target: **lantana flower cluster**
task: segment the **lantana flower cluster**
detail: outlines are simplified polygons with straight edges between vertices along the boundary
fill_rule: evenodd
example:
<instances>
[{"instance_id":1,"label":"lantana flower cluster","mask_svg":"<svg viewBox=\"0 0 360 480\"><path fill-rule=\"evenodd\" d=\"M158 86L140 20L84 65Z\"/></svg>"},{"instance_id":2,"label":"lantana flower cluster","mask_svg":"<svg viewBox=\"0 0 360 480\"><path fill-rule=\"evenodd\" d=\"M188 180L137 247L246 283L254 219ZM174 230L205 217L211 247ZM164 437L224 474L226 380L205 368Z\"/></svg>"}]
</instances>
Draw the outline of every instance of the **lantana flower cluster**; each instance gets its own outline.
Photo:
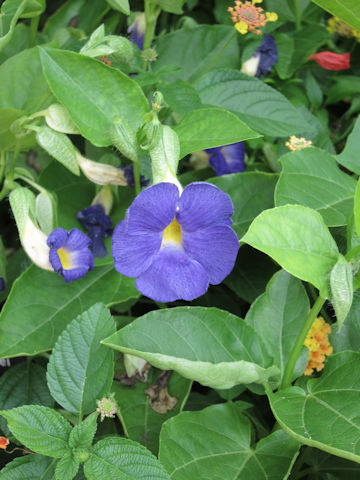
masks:
<instances>
[{"instance_id":1,"label":"lantana flower cluster","mask_svg":"<svg viewBox=\"0 0 360 480\"><path fill-rule=\"evenodd\" d=\"M315 370L318 372L324 368L324 362L327 356L331 355L333 352L333 347L331 347L328 337L332 330L330 325L321 317L319 316L314 321L303 344L309 349L309 361L304 373L307 376L311 375Z\"/></svg>"},{"instance_id":2,"label":"lantana flower cluster","mask_svg":"<svg viewBox=\"0 0 360 480\"><path fill-rule=\"evenodd\" d=\"M262 32L261 27L265 27L267 22L274 22L278 20L278 15L273 12L264 12L263 8L256 6L257 3L262 3L262 0L255 0L243 2L239 0L235 0L235 7L228 7L228 11L230 12L232 20L237 31L242 34L251 32L261 36Z\"/></svg>"},{"instance_id":3,"label":"lantana flower cluster","mask_svg":"<svg viewBox=\"0 0 360 480\"><path fill-rule=\"evenodd\" d=\"M347 38L356 38L359 43L360 41L360 32L339 19L338 17L334 16L335 17L331 17L328 21L328 25L327 29L331 32Z\"/></svg>"},{"instance_id":4,"label":"lantana flower cluster","mask_svg":"<svg viewBox=\"0 0 360 480\"><path fill-rule=\"evenodd\" d=\"M310 147L312 146L312 142L311 140L307 140L303 137L296 137L295 135L291 135L289 141L285 142L286 148L287 146L289 150L294 151L300 150L304 148Z\"/></svg>"}]
</instances>

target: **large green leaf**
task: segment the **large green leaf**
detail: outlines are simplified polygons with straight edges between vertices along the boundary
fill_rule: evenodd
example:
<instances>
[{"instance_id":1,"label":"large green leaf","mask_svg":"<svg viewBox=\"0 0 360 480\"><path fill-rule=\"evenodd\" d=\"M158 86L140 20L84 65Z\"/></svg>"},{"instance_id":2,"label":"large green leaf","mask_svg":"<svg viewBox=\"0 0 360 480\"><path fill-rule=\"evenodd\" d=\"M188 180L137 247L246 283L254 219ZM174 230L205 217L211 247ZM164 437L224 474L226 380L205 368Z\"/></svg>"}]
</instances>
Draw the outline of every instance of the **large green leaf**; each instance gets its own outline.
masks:
<instances>
[{"instance_id":1,"label":"large green leaf","mask_svg":"<svg viewBox=\"0 0 360 480\"><path fill-rule=\"evenodd\" d=\"M107 339L102 343L117 350L143 358L156 367L163 369L176 371L185 377L214 388L228 388L241 383L262 383L272 376L278 374L278 369L272 365L272 361L260 339L253 329L245 324L243 320L229 313L215 308L193 307L176 307L151 312L139 318Z\"/></svg>"},{"instance_id":2,"label":"large green leaf","mask_svg":"<svg viewBox=\"0 0 360 480\"><path fill-rule=\"evenodd\" d=\"M337 246L319 213L309 208L298 205L288 205L264 211L253 222L248 231L242 239L243 242L247 243L272 257L276 261L286 270L293 275L303 280L310 282L320 290L320 294L325 298L330 298L329 285L329 278L331 270L337 261L339 254Z\"/></svg>"},{"instance_id":3,"label":"large green leaf","mask_svg":"<svg viewBox=\"0 0 360 480\"><path fill-rule=\"evenodd\" d=\"M353 279L352 266L343 256L339 256L338 260L331 271L330 277L331 295L332 296L331 301L334 308L337 320L338 330L340 330L351 307L353 299Z\"/></svg>"},{"instance_id":4,"label":"large green leaf","mask_svg":"<svg viewBox=\"0 0 360 480\"><path fill-rule=\"evenodd\" d=\"M16 458L5 466L1 471L1 480L54 480L55 460L38 454L32 454Z\"/></svg>"},{"instance_id":5,"label":"large green leaf","mask_svg":"<svg viewBox=\"0 0 360 480\"><path fill-rule=\"evenodd\" d=\"M134 280L123 276L117 273L111 264L97 267L83 278L70 284L66 282L54 273L42 270L32 266L23 273L14 283L10 294L0 316L0 358L27 355L33 355L51 349L60 334L74 317L94 304L94 300L104 303L108 306L123 302L131 298L137 298L139 294L134 285Z\"/></svg>"},{"instance_id":6,"label":"large green leaf","mask_svg":"<svg viewBox=\"0 0 360 480\"><path fill-rule=\"evenodd\" d=\"M360 116L358 116L353 129L351 133L347 139L345 147L342 152L338 155L336 157L337 162L339 163L349 170L359 175L360 175L360 162L359 158L360 140Z\"/></svg>"},{"instance_id":7,"label":"large green leaf","mask_svg":"<svg viewBox=\"0 0 360 480\"><path fill-rule=\"evenodd\" d=\"M305 148L298 151L287 153L279 160L282 166L282 171L275 192L275 202L276 206L291 204L300 204L312 208L322 214L325 222L328 226L345 226L353 209L356 180L346 174L339 169L333 156L326 152L317 148Z\"/></svg>"},{"instance_id":8,"label":"large green leaf","mask_svg":"<svg viewBox=\"0 0 360 480\"><path fill-rule=\"evenodd\" d=\"M171 480L161 463L146 448L130 440L119 437L102 439L96 444L91 451L90 457L87 461L84 466L85 475L88 480L107 480L111 479L124 480L145 480L149 479L164 480Z\"/></svg>"},{"instance_id":9,"label":"large green leaf","mask_svg":"<svg viewBox=\"0 0 360 480\"><path fill-rule=\"evenodd\" d=\"M280 93L260 80L249 76L236 70L226 69L212 71L204 75L196 85L202 102L224 108L233 112L250 127L261 133L280 137L303 132L305 130L311 130L311 126L306 123L301 115L291 103Z\"/></svg>"},{"instance_id":10,"label":"large green leaf","mask_svg":"<svg viewBox=\"0 0 360 480\"><path fill-rule=\"evenodd\" d=\"M214 184L229 195L234 205L234 213L232 217L233 223L233 227L240 238L247 230L254 218L263 211L274 206L274 191L278 178L278 174L273 174L261 172L244 172L246 173L231 174L209 179L208 181Z\"/></svg>"},{"instance_id":11,"label":"large green leaf","mask_svg":"<svg viewBox=\"0 0 360 480\"><path fill-rule=\"evenodd\" d=\"M72 429L71 424L61 415L54 410L47 407L35 405L25 405L27 406L18 407L11 410L0 411L0 415L6 418L10 429L17 439L27 447L36 452L45 455L56 458L60 458L69 451L68 441L70 433Z\"/></svg>"},{"instance_id":12,"label":"large green leaf","mask_svg":"<svg viewBox=\"0 0 360 480\"><path fill-rule=\"evenodd\" d=\"M161 36L157 39L155 47L158 54L158 59L154 65L153 70L157 71L164 67L168 68L171 65L180 69L171 76L176 76L193 83L210 69L224 67L237 68L239 60L239 51L236 36L233 27L221 25L200 25L196 27L188 29L179 29L169 34Z\"/></svg>"},{"instance_id":13,"label":"large green leaf","mask_svg":"<svg viewBox=\"0 0 360 480\"><path fill-rule=\"evenodd\" d=\"M0 50L2 50L10 41L14 31L17 22L26 7L27 0L7 0L2 3L0 14Z\"/></svg>"},{"instance_id":14,"label":"large green leaf","mask_svg":"<svg viewBox=\"0 0 360 480\"><path fill-rule=\"evenodd\" d=\"M72 321L59 337L51 355L47 370L47 377L49 388L53 397L65 410L82 415L94 411L96 404L96 400L101 398L108 393L112 382L114 371L114 365L113 352L99 343L103 338L115 332L115 324L107 308L102 304L98 303Z\"/></svg>"},{"instance_id":15,"label":"large green leaf","mask_svg":"<svg viewBox=\"0 0 360 480\"><path fill-rule=\"evenodd\" d=\"M124 118L136 133L142 122L142 117L148 110L148 103L138 84L118 70L110 68L103 63L91 58L76 53L47 48L49 49L41 49L41 59L45 76L53 93L57 98L67 109L83 136L98 146L106 146L112 143L110 134L112 123L116 117Z\"/></svg>"},{"instance_id":16,"label":"large green leaf","mask_svg":"<svg viewBox=\"0 0 360 480\"><path fill-rule=\"evenodd\" d=\"M0 139L1 151L5 151L14 150L16 143L19 143L21 150L27 150L32 147L36 146L35 134L32 132L25 136L20 138L16 138L14 134L10 130L12 123L16 120L25 115L25 112L23 111L11 108L7 109L0 109Z\"/></svg>"},{"instance_id":17,"label":"large green leaf","mask_svg":"<svg viewBox=\"0 0 360 480\"><path fill-rule=\"evenodd\" d=\"M252 130L234 114L223 109L215 108L203 108L205 109L194 110L186 114L181 121L175 128L176 133L178 134L181 148L180 159L189 153L199 150L226 145L261 136Z\"/></svg>"},{"instance_id":18,"label":"large green leaf","mask_svg":"<svg viewBox=\"0 0 360 480\"><path fill-rule=\"evenodd\" d=\"M277 420L284 430L301 442L347 459L360 463L360 446L359 442L360 426L360 418L358 412L358 407L360 399L360 354L353 352L344 352L331 356L327 361L321 378L309 380L304 388L297 387L291 387L276 393L268 392L271 408Z\"/></svg>"},{"instance_id":19,"label":"large green leaf","mask_svg":"<svg viewBox=\"0 0 360 480\"><path fill-rule=\"evenodd\" d=\"M360 351L360 292L358 291L354 293L353 302L347 317L347 320L342 327L340 331L333 329L333 332L330 337L330 342L333 347L335 352L339 352L349 350L356 351Z\"/></svg>"},{"instance_id":20,"label":"large green leaf","mask_svg":"<svg viewBox=\"0 0 360 480\"><path fill-rule=\"evenodd\" d=\"M191 382L175 372L172 373L167 383L168 392L170 396L177 399L176 405L170 410L165 413L159 413L152 408L149 401L149 396L145 393L147 389L156 383L160 373L157 369L151 368L146 382L136 382L135 387L130 387L119 382L114 382L111 390L115 392L115 396L119 409L119 415L124 428L129 438L144 445L156 455L158 451L160 429L164 421L176 415L181 411L189 393L191 386Z\"/></svg>"},{"instance_id":21,"label":"large green leaf","mask_svg":"<svg viewBox=\"0 0 360 480\"><path fill-rule=\"evenodd\" d=\"M265 291L251 306L245 318L245 320L258 334L262 339L271 356L272 356L281 373L281 379L283 374L296 340L304 324L310 309L309 301L306 293L301 281L293 277L282 269L272 277ZM304 353L301 357L293 376L298 376L304 373L308 360L308 349L304 348Z\"/></svg>"},{"instance_id":22,"label":"large green leaf","mask_svg":"<svg viewBox=\"0 0 360 480\"><path fill-rule=\"evenodd\" d=\"M18 54L10 58L0 66L0 108L22 110L28 114L31 114L48 106L51 102L51 93L42 72L38 49L33 48L25 50Z\"/></svg>"},{"instance_id":23,"label":"large green leaf","mask_svg":"<svg viewBox=\"0 0 360 480\"><path fill-rule=\"evenodd\" d=\"M333 15L339 18L346 23L350 25L355 29L360 30L360 3L356 0L311 0L315 3Z\"/></svg>"},{"instance_id":24,"label":"large green leaf","mask_svg":"<svg viewBox=\"0 0 360 480\"><path fill-rule=\"evenodd\" d=\"M160 436L160 459L171 476L171 480L186 480L190 479L209 480L227 479L240 480L282 480L286 478L297 456L299 448L298 442L292 439L284 432L279 430L264 438L255 445L251 445L252 433L251 423L241 412L241 407L235 402L211 406L199 412L184 412L165 423Z\"/></svg>"},{"instance_id":25,"label":"large green leaf","mask_svg":"<svg viewBox=\"0 0 360 480\"><path fill-rule=\"evenodd\" d=\"M6 370L0 379L0 410L7 410L23 405L36 404L52 407L54 403L46 383L46 372L44 368L37 364L21 363ZM4 434L8 434L8 430L5 419L0 418L0 427Z\"/></svg>"}]
</instances>

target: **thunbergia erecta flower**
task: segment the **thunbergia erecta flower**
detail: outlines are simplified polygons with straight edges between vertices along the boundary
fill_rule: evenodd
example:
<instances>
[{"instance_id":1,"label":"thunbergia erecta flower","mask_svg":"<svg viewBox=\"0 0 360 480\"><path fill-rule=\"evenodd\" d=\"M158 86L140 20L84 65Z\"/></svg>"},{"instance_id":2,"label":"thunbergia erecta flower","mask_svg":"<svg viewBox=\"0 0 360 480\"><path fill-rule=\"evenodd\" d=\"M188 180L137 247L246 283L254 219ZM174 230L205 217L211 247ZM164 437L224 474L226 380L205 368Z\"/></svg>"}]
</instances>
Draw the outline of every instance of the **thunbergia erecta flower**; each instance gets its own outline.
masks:
<instances>
[{"instance_id":1,"label":"thunbergia erecta flower","mask_svg":"<svg viewBox=\"0 0 360 480\"><path fill-rule=\"evenodd\" d=\"M51 265L55 271L64 277L65 282L72 282L86 275L86 273L93 269L94 265L94 258L90 248L91 241L88 236L79 230L74 228L68 232L62 228L57 228L51 232L47 239L47 244L50 248L49 257Z\"/></svg>"},{"instance_id":2,"label":"thunbergia erecta flower","mask_svg":"<svg viewBox=\"0 0 360 480\"><path fill-rule=\"evenodd\" d=\"M112 232L112 223L110 217L105 212L104 207L100 204L95 204L77 213L77 218L81 224L87 231L91 240L91 247L94 257L106 257L108 253L104 243L104 238L110 236Z\"/></svg>"},{"instance_id":3,"label":"thunbergia erecta flower","mask_svg":"<svg viewBox=\"0 0 360 480\"><path fill-rule=\"evenodd\" d=\"M129 277L137 277L136 286L142 294L158 302L169 302L179 299L190 301L202 295L207 291L209 284L220 284L233 268L239 247L238 237L231 227L232 223L233 205L229 196L212 184L204 182L195 182L187 186L181 195L177 186L171 183L158 183L146 189L137 196L127 212L126 219L116 226L112 239L112 251L116 270Z\"/></svg>"},{"instance_id":4,"label":"thunbergia erecta flower","mask_svg":"<svg viewBox=\"0 0 360 480\"><path fill-rule=\"evenodd\" d=\"M133 23L129 26L128 30L127 30L130 35L129 40L133 43L142 51L143 47L146 26L145 19L145 13L141 13L136 16L136 17Z\"/></svg>"},{"instance_id":5,"label":"thunbergia erecta flower","mask_svg":"<svg viewBox=\"0 0 360 480\"><path fill-rule=\"evenodd\" d=\"M274 37L271 35L265 35L263 41L257 49L254 54L250 59L242 64L241 71L249 75L258 77L261 75L267 75L270 71L273 66L278 60L278 51L276 43Z\"/></svg>"},{"instance_id":6,"label":"thunbergia erecta flower","mask_svg":"<svg viewBox=\"0 0 360 480\"><path fill-rule=\"evenodd\" d=\"M215 171L217 176L233 173L239 173L244 171L246 167L245 160L245 151L244 144L241 142L230 144L230 145L208 149L204 150L209 154L208 160L210 164Z\"/></svg>"}]
</instances>

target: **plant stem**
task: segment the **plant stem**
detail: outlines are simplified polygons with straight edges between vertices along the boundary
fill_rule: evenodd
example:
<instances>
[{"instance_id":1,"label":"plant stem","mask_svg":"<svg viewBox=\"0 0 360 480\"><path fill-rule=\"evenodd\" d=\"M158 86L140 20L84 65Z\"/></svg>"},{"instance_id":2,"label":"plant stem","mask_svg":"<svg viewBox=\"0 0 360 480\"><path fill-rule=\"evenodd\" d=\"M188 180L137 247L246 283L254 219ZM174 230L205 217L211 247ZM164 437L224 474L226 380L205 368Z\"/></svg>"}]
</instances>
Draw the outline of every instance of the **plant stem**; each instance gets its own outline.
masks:
<instances>
[{"instance_id":1,"label":"plant stem","mask_svg":"<svg viewBox=\"0 0 360 480\"><path fill-rule=\"evenodd\" d=\"M4 176L6 163L6 152L2 151L1 153L0 160L0 184L2 181Z\"/></svg>"},{"instance_id":2,"label":"plant stem","mask_svg":"<svg viewBox=\"0 0 360 480\"><path fill-rule=\"evenodd\" d=\"M157 19L162 9L157 6L152 4L152 0L144 0L144 9L146 26L143 47L143 51L151 47L151 44L154 37ZM147 69L148 63L145 59L144 62L144 68Z\"/></svg>"},{"instance_id":3,"label":"plant stem","mask_svg":"<svg viewBox=\"0 0 360 480\"><path fill-rule=\"evenodd\" d=\"M299 334L297 339L295 345L285 369L283 380L280 388L283 389L288 387L291 385L294 369L308 332L311 327L313 322L317 316L326 300L319 295L312 308L304 324L302 329Z\"/></svg>"},{"instance_id":4,"label":"plant stem","mask_svg":"<svg viewBox=\"0 0 360 480\"><path fill-rule=\"evenodd\" d=\"M6 176L6 179L3 186L2 190L0 192L0 201L2 201L10 191L11 189L7 183L6 185L6 180L8 180L11 182L14 180L14 171L16 162L20 152L20 146L19 142L18 142L15 147L11 161L9 171Z\"/></svg>"},{"instance_id":5,"label":"plant stem","mask_svg":"<svg viewBox=\"0 0 360 480\"><path fill-rule=\"evenodd\" d=\"M301 29L301 17L300 13L299 0L294 0L294 9L295 17L296 31L297 31Z\"/></svg>"},{"instance_id":6,"label":"plant stem","mask_svg":"<svg viewBox=\"0 0 360 480\"><path fill-rule=\"evenodd\" d=\"M36 34L37 34L40 17L40 15L36 16L31 18L29 33L29 48L31 48L35 46L36 44Z\"/></svg>"},{"instance_id":7,"label":"plant stem","mask_svg":"<svg viewBox=\"0 0 360 480\"><path fill-rule=\"evenodd\" d=\"M308 284L308 288L312 297L313 301L315 301L318 295L314 287L309 283ZM321 314L326 322L330 324L331 326L332 322L328 315L323 307L321 309Z\"/></svg>"},{"instance_id":8,"label":"plant stem","mask_svg":"<svg viewBox=\"0 0 360 480\"><path fill-rule=\"evenodd\" d=\"M138 195L140 193L141 189L140 170L140 166L138 162L134 162L133 165L134 176L135 190L136 195Z\"/></svg>"}]
</instances>

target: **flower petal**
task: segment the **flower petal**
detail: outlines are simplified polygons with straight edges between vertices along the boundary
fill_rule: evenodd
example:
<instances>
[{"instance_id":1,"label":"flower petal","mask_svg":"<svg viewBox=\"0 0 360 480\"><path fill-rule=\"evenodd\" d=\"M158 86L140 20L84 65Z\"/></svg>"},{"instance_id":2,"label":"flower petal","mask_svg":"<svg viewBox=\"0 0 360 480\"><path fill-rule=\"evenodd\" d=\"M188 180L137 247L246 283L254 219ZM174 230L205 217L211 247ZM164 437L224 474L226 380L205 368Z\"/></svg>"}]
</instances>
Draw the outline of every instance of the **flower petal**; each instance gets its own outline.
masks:
<instances>
[{"instance_id":1,"label":"flower petal","mask_svg":"<svg viewBox=\"0 0 360 480\"><path fill-rule=\"evenodd\" d=\"M229 226L216 226L189 233L183 232L182 242L185 252L192 258L201 264L205 269L208 274L210 283L215 285L221 283L227 275L229 275L234 266L239 248L239 242L236 234Z\"/></svg>"},{"instance_id":2,"label":"flower petal","mask_svg":"<svg viewBox=\"0 0 360 480\"><path fill-rule=\"evenodd\" d=\"M73 228L68 234L68 236L67 240L63 246L69 251L80 250L89 246L90 246L91 242L90 238L84 233L78 229L77 228Z\"/></svg>"},{"instance_id":3,"label":"flower petal","mask_svg":"<svg viewBox=\"0 0 360 480\"><path fill-rule=\"evenodd\" d=\"M57 249L63 246L67 240L68 236L68 234L66 230L62 228L57 228L51 232L47 239L47 245L51 248Z\"/></svg>"},{"instance_id":4,"label":"flower petal","mask_svg":"<svg viewBox=\"0 0 360 480\"><path fill-rule=\"evenodd\" d=\"M232 224L230 217L233 213L233 205L230 197L214 185L206 182L194 182L187 186L180 197L179 206L179 211L176 218L184 231L192 232L200 229L218 225L226 225L231 226Z\"/></svg>"},{"instance_id":5,"label":"flower petal","mask_svg":"<svg viewBox=\"0 0 360 480\"><path fill-rule=\"evenodd\" d=\"M150 267L138 277L135 284L138 290L144 295L156 301L163 302L171 302L180 299L190 301L202 295L207 291L208 285L208 276L204 268L196 261L189 258L183 250L179 248L166 247L161 249L154 258Z\"/></svg>"},{"instance_id":6,"label":"flower petal","mask_svg":"<svg viewBox=\"0 0 360 480\"><path fill-rule=\"evenodd\" d=\"M241 141L237 143L212 149L208 149L207 152L210 153L209 161L210 165L214 168L217 176L233 173L239 173L244 171L246 167L245 162L245 150L244 145Z\"/></svg>"},{"instance_id":7,"label":"flower petal","mask_svg":"<svg viewBox=\"0 0 360 480\"><path fill-rule=\"evenodd\" d=\"M161 246L162 235L160 232L148 233L145 235L128 235L126 232L126 221L122 221L115 229L112 239L112 253L114 260L115 269L122 274L131 277L136 277L148 269Z\"/></svg>"},{"instance_id":8,"label":"flower petal","mask_svg":"<svg viewBox=\"0 0 360 480\"><path fill-rule=\"evenodd\" d=\"M83 277L87 274L90 269L89 268L85 266L81 266L76 268L67 270L63 270L62 274L64 278L65 282L69 283L77 280Z\"/></svg>"},{"instance_id":9,"label":"flower petal","mask_svg":"<svg viewBox=\"0 0 360 480\"><path fill-rule=\"evenodd\" d=\"M137 196L128 210L127 215L127 233L134 235L138 235L151 232L161 232L171 223L175 216L177 206L179 197L179 191L175 184L168 183L158 183L144 190Z\"/></svg>"}]
</instances>

